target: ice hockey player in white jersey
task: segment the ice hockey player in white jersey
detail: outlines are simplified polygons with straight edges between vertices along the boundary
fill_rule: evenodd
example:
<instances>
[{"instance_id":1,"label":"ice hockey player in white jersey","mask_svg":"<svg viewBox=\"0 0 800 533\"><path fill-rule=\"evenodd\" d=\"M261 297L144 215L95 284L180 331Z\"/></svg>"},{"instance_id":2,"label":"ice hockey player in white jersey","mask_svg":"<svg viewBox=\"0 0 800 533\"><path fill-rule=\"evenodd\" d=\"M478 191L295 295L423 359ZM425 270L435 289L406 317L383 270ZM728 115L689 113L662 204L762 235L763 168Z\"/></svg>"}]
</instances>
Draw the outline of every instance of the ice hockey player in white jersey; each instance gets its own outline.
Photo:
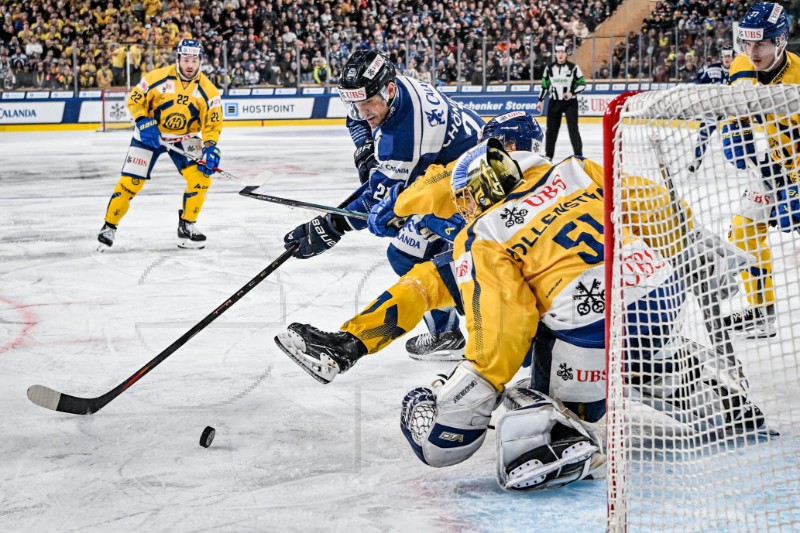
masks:
<instances>
[{"instance_id":1,"label":"ice hockey player in white jersey","mask_svg":"<svg viewBox=\"0 0 800 533\"><path fill-rule=\"evenodd\" d=\"M477 144L484 121L474 112L453 101L430 85L397 74L387 55L375 50L355 52L344 65L339 94L346 106L353 137L364 142L364 124L368 125L374 148L374 162L367 165L365 181L355 192L355 198L345 208L366 214L394 185L409 186L432 163L444 164L455 160L469 148ZM347 231L365 229L366 221L331 214L317 217L289 232L284 239L286 247L297 245L295 257L308 258L318 255L335 245ZM451 245L443 239L430 240L422 217L410 217L388 247L387 254L392 267L398 275L403 275L415 265L447 250ZM411 351L463 351L464 339L459 329L455 309L435 310L425 319L430 332L409 341L406 347Z\"/></svg>"}]
</instances>

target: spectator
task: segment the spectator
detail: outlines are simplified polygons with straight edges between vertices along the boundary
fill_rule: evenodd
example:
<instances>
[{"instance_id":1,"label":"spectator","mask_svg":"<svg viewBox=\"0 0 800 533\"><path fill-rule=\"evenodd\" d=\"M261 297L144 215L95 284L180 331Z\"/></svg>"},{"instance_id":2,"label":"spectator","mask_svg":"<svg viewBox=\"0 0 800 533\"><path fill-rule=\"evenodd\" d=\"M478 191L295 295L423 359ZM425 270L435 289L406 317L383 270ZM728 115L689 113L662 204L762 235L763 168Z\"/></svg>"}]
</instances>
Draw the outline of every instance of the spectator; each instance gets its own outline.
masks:
<instances>
[{"instance_id":1,"label":"spectator","mask_svg":"<svg viewBox=\"0 0 800 533\"><path fill-rule=\"evenodd\" d=\"M310 64L309 59L306 55L301 55L300 60L300 84L307 84L314 83L314 67Z\"/></svg>"},{"instance_id":2,"label":"spectator","mask_svg":"<svg viewBox=\"0 0 800 533\"><path fill-rule=\"evenodd\" d=\"M244 73L244 84L248 86L252 87L260 83L260 75L255 63L250 63L247 70Z\"/></svg>"},{"instance_id":3,"label":"spectator","mask_svg":"<svg viewBox=\"0 0 800 533\"><path fill-rule=\"evenodd\" d=\"M319 85L327 85L330 81L332 76L332 72L325 59L326 58L321 57L314 68L313 75L314 82Z\"/></svg>"}]
</instances>

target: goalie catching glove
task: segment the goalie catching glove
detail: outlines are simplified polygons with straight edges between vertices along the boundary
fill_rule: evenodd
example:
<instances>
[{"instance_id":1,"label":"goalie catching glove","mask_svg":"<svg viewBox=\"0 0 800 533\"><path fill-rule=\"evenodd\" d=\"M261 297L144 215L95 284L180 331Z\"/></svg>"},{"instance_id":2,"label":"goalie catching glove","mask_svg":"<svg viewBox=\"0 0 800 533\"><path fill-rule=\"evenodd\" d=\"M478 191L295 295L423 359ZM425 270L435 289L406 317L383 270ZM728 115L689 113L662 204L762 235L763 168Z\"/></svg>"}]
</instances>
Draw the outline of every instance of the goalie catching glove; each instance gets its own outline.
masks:
<instances>
[{"instance_id":1,"label":"goalie catching glove","mask_svg":"<svg viewBox=\"0 0 800 533\"><path fill-rule=\"evenodd\" d=\"M319 216L306 223L300 225L285 235L284 240L285 248L288 249L297 243L298 247L293 256L300 259L311 258L324 252L335 245L341 238L345 231L350 229L344 217L336 215L329 214L323 216Z\"/></svg>"},{"instance_id":2,"label":"goalie catching glove","mask_svg":"<svg viewBox=\"0 0 800 533\"><path fill-rule=\"evenodd\" d=\"M449 377L435 381L431 387L419 387L408 392L402 401L401 430L419 459L432 467L444 467L459 463L469 458L479 449L485 438L492 412L499 403L502 395L475 370L470 362L463 362L456 367Z\"/></svg>"}]
</instances>

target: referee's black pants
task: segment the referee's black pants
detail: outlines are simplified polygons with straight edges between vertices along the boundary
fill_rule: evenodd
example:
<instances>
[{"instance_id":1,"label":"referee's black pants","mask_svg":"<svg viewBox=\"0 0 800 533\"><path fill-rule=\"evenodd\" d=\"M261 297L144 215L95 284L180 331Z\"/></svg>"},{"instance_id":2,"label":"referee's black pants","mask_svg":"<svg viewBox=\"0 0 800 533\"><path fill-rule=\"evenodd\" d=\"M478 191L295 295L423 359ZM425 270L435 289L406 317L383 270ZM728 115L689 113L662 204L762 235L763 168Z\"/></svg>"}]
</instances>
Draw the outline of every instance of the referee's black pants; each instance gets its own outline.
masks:
<instances>
[{"instance_id":1,"label":"referee's black pants","mask_svg":"<svg viewBox=\"0 0 800 533\"><path fill-rule=\"evenodd\" d=\"M551 98L548 106L546 128L546 140L545 145L547 157L552 160L554 155L556 142L561 124L562 116L566 116L568 131L574 154L582 156L582 141L578 127L578 101L576 96L569 100L556 100Z\"/></svg>"}]
</instances>

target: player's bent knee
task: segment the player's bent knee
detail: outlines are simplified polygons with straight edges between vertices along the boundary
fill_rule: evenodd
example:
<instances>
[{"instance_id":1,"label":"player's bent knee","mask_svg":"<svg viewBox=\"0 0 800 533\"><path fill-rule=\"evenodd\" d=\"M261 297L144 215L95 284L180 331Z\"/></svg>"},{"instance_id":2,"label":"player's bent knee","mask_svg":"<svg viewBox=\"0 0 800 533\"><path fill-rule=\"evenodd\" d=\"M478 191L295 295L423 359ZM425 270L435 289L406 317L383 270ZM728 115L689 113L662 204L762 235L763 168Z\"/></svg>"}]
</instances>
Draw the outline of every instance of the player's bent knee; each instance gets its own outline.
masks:
<instances>
[{"instance_id":1,"label":"player's bent knee","mask_svg":"<svg viewBox=\"0 0 800 533\"><path fill-rule=\"evenodd\" d=\"M465 362L458 365L453 373L445 380L436 382L432 388L422 387L409 391L403 400L401 416L401 430L419 459L432 467L443 467L457 464L471 457L481 446L485 438L491 415L501 396L493 386L475 371L470 362Z\"/></svg>"},{"instance_id":2,"label":"player's bent knee","mask_svg":"<svg viewBox=\"0 0 800 533\"><path fill-rule=\"evenodd\" d=\"M187 183L187 190L189 190L203 194L208 190L211 184L211 177L204 174L194 166L192 166L185 169L182 173Z\"/></svg>"},{"instance_id":3,"label":"player's bent knee","mask_svg":"<svg viewBox=\"0 0 800 533\"><path fill-rule=\"evenodd\" d=\"M119 192L124 192L128 194L132 197L142 190L146 181L145 179L139 178L135 178L128 176L122 176L118 183L118 187L122 190Z\"/></svg>"},{"instance_id":4,"label":"player's bent knee","mask_svg":"<svg viewBox=\"0 0 800 533\"><path fill-rule=\"evenodd\" d=\"M519 383L506 389L504 403L508 411L503 414L496 426L497 470L498 483L504 490L515 491L554 489L588 477L595 472L603 471L605 460L600 443L581 423L579 419L560 402Z\"/></svg>"}]
</instances>

